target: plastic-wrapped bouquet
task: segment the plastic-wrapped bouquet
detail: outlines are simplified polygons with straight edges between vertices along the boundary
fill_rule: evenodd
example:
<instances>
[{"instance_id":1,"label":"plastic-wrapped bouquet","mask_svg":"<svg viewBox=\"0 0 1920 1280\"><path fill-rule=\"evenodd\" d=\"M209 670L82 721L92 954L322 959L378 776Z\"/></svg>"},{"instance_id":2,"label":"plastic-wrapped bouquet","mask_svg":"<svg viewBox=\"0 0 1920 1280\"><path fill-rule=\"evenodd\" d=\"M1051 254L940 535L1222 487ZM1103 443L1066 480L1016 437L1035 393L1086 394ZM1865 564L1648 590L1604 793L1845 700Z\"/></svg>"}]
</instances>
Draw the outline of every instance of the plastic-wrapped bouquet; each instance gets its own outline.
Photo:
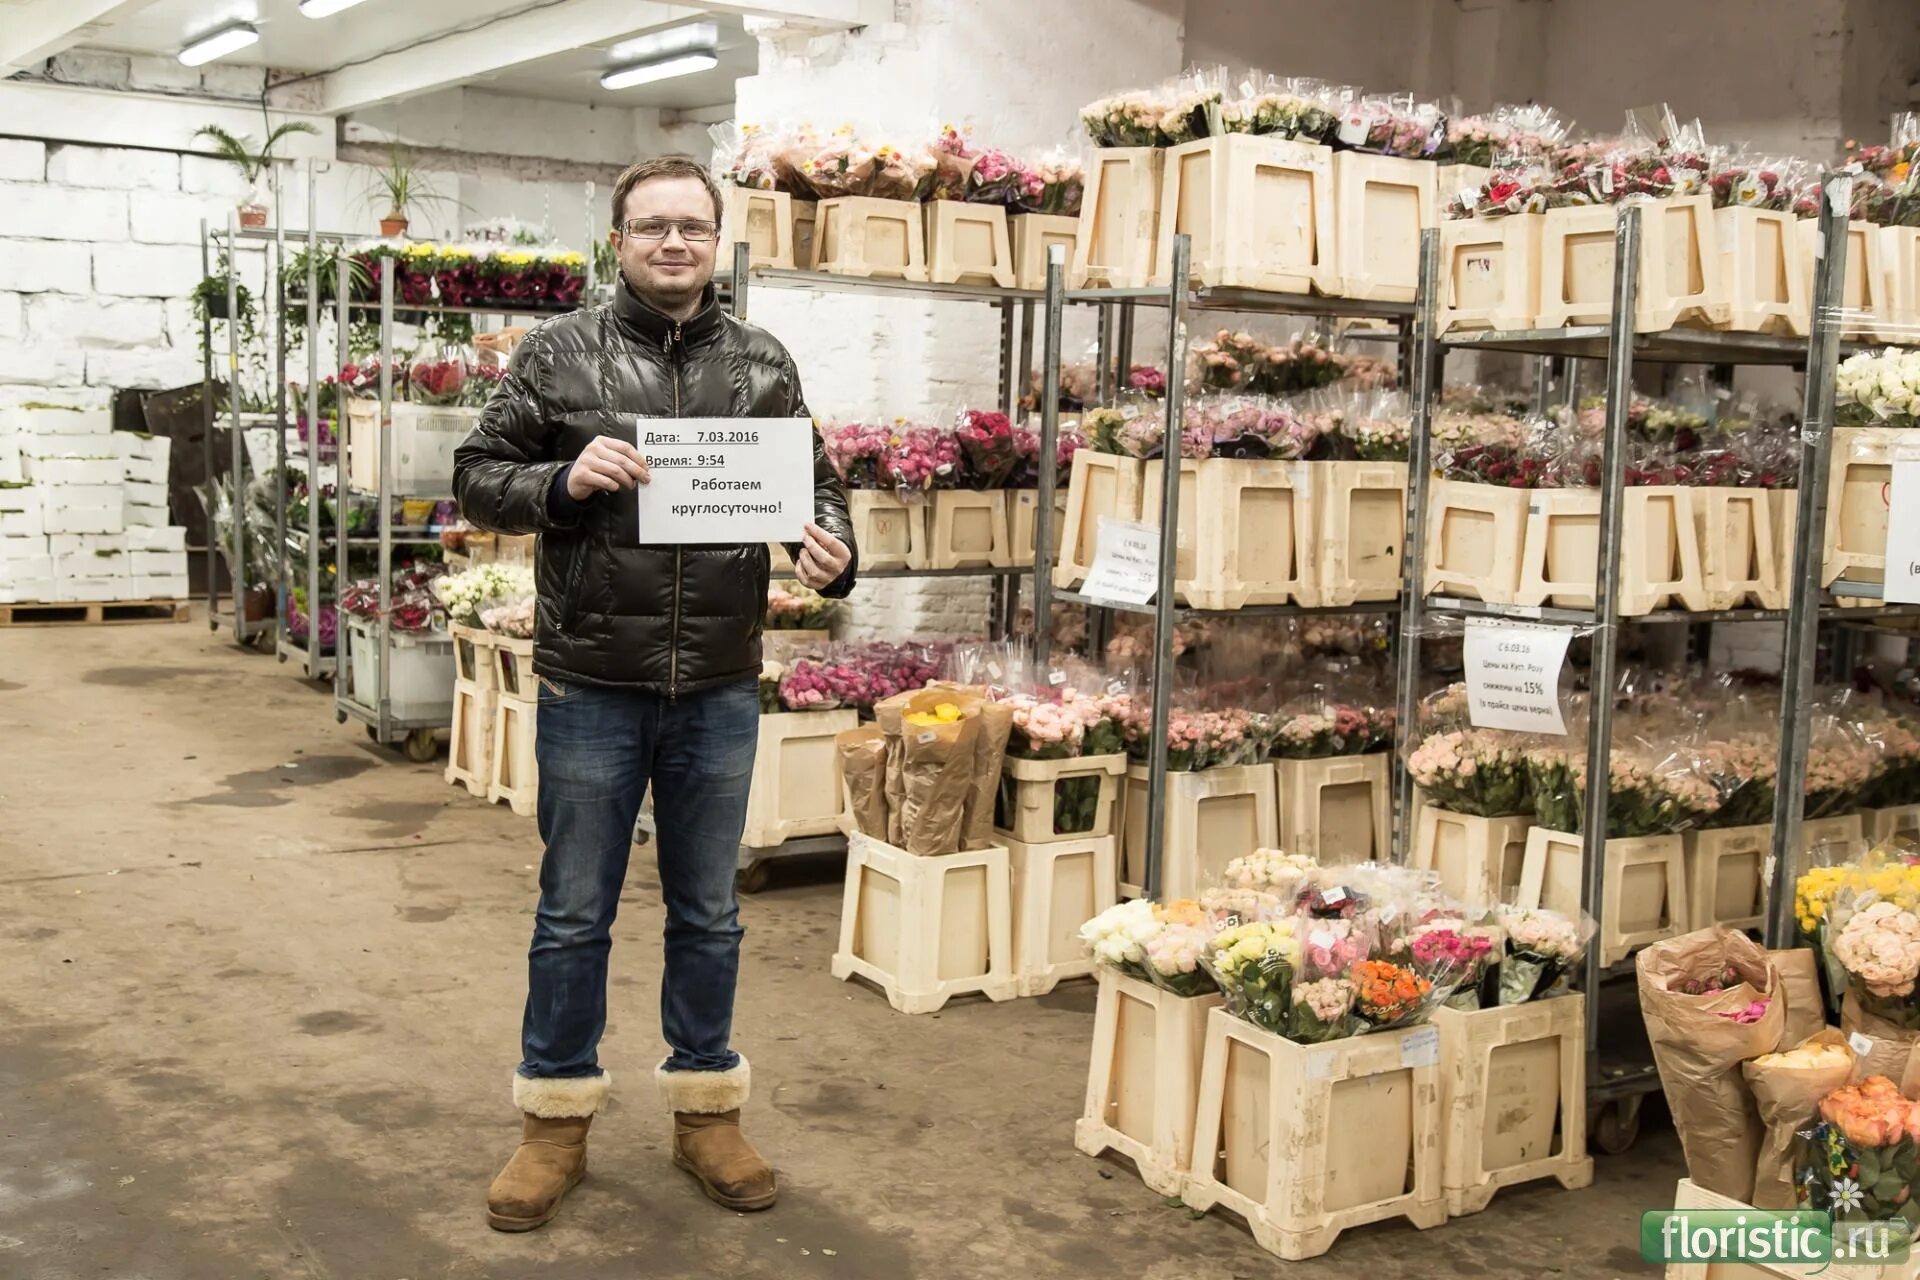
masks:
<instances>
[{"instance_id":1,"label":"plastic-wrapped bouquet","mask_svg":"<svg viewBox=\"0 0 1920 1280\"><path fill-rule=\"evenodd\" d=\"M1018 157L997 149L986 149L974 158L965 189L964 199L970 203L998 205L1009 208L1017 207L1023 200L1038 202L1043 194L1045 184L1039 175L1028 169Z\"/></svg>"},{"instance_id":2,"label":"plastic-wrapped bouquet","mask_svg":"<svg viewBox=\"0 0 1920 1280\"><path fill-rule=\"evenodd\" d=\"M1797 1204L1834 1215L1835 1225L1889 1222L1889 1237L1867 1247L1883 1250L1874 1256L1886 1256L1892 1245L1907 1240L1920 1226L1920 1199L1913 1194L1920 1183L1920 1104L1905 1098L1890 1079L1876 1075L1833 1091L1820 1101L1815 1122L1797 1133L1793 1146L1793 1181Z\"/></svg>"},{"instance_id":3,"label":"plastic-wrapped bouquet","mask_svg":"<svg viewBox=\"0 0 1920 1280\"><path fill-rule=\"evenodd\" d=\"M1284 918L1275 920L1255 920L1227 928L1211 938L1205 962L1225 998L1227 1011L1273 1033L1285 1035L1290 1031L1291 988L1302 954L1294 920Z\"/></svg>"},{"instance_id":4,"label":"plastic-wrapped bouquet","mask_svg":"<svg viewBox=\"0 0 1920 1280\"><path fill-rule=\"evenodd\" d=\"M957 416L954 434L965 463L962 473L966 487L985 490L1005 487L1020 463L1020 444L1013 426L1005 413L976 409L964 409Z\"/></svg>"},{"instance_id":5,"label":"plastic-wrapped bouquet","mask_svg":"<svg viewBox=\"0 0 1920 1280\"><path fill-rule=\"evenodd\" d=\"M1484 817L1513 816L1529 812L1532 804L1526 755L1515 736L1499 730L1451 729L1429 734L1408 754L1407 767L1416 784L1444 811Z\"/></svg>"},{"instance_id":6,"label":"plastic-wrapped bouquet","mask_svg":"<svg viewBox=\"0 0 1920 1280\"><path fill-rule=\"evenodd\" d=\"M1351 149L1417 159L1434 157L1444 146L1447 138L1447 120L1436 104L1415 102L1410 95L1387 96L1367 95L1349 105L1341 117L1336 134L1337 144Z\"/></svg>"},{"instance_id":7,"label":"plastic-wrapped bouquet","mask_svg":"<svg viewBox=\"0 0 1920 1280\"><path fill-rule=\"evenodd\" d=\"M1505 955L1500 964L1499 1003L1505 1005L1524 1003L1541 997L1582 957L1596 927L1589 917L1572 920L1558 912L1541 908L1501 907L1498 912L1498 922L1505 936Z\"/></svg>"},{"instance_id":8,"label":"plastic-wrapped bouquet","mask_svg":"<svg viewBox=\"0 0 1920 1280\"><path fill-rule=\"evenodd\" d=\"M815 591L796 582L770 584L764 622L766 628L775 630L818 629L827 626L837 607L837 602L828 600Z\"/></svg>"},{"instance_id":9,"label":"plastic-wrapped bouquet","mask_svg":"<svg viewBox=\"0 0 1920 1280\"><path fill-rule=\"evenodd\" d=\"M961 446L952 431L930 426L917 426L898 432L880 460L879 478L883 486L890 485L904 498L911 498L938 489L953 489L959 481L961 466Z\"/></svg>"},{"instance_id":10,"label":"plastic-wrapped bouquet","mask_svg":"<svg viewBox=\"0 0 1920 1280\"><path fill-rule=\"evenodd\" d=\"M1644 741L1624 743L1616 739L1609 756L1608 838L1669 834L1702 826L1718 808L1721 797L1694 756L1684 752L1670 752ZM1584 749L1545 744L1528 750L1529 782L1537 822L1553 830L1580 833L1584 819L1584 794L1587 763Z\"/></svg>"},{"instance_id":11,"label":"plastic-wrapped bouquet","mask_svg":"<svg viewBox=\"0 0 1920 1280\"><path fill-rule=\"evenodd\" d=\"M1083 923L1078 932L1079 937L1097 963L1111 967L1131 977L1150 982L1145 963L1147 941L1160 932L1162 925L1155 912L1155 904L1149 899L1142 898L1126 901L1109 907Z\"/></svg>"},{"instance_id":12,"label":"plastic-wrapped bouquet","mask_svg":"<svg viewBox=\"0 0 1920 1280\"><path fill-rule=\"evenodd\" d=\"M1284 78L1267 75L1257 84L1250 82L1243 85L1242 115L1248 132L1273 135L1313 143L1327 143L1338 126L1347 94L1315 80L1300 78Z\"/></svg>"},{"instance_id":13,"label":"plastic-wrapped bouquet","mask_svg":"<svg viewBox=\"0 0 1920 1280\"><path fill-rule=\"evenodd\" d=\"M410 364L408 382L408 398L415 404L442 406L467 404L467 385L474 363L469 354L453 348L443 348L425 353Z\"/></svg>"},{"instance_id":14,"label":"plastic-wrapped bouquet","mask_svg":"<svg viewBox=\"0 0 1920 1280\"><path fill-rule=\"evenodd\" d=\"M1920 424L1920 351L1889 348L1879 352L1861 352L1842 360L1836 372L1836 422L1843 426L1911 427Z\"/></svg>"},{"instance_id":15,"label":"plastic-wrapped bouquet","mask_svg":"<svg viewBox=\"0 0 1920 1280\"><path fill-rule=\"evenodd\" d=\"M1306 876L1316 865L1311 856L1270 849L1261 849L1229 861L1223 873L1224 883L1228 888L1268 892L1291 901Z\"/></svg>"},{"instance_id":16,"label":"plastic-wrapped bouquet","mask_svg":"<svg viewBox=\"0 0 1920 1280\"><path fill-rule=\"evenodd\" d=\"M1029 181L1024 184L1015 206L1020 212L1073 217L1079 214L1082 202L1085 178L1081 161L1063 148L1053 148L1029 164L1027 170Z\"/></svg>"},{"instance_id":17,"label":"plastic-wrapped bouquet","mask_svg":"<svg viewBox=\"0 0 1920 1280\"><path fill-rule=\"evenodd\" d=\"M480 612L480 621L488 631L516 638L532 638L535 632L535 598L529 595L484 608Z\"/></svg>"},{"instance_id":18,"label":"plastic-wrapped bouquet","mask_svg":"<svg viewBox=\"0 0 1920 1280\"><path fill-rule=\"evenodd\" d=\"M824 451L842 480L852 489L877 490L892 487L881 479L881 462L900 442L901 432L908 429L905 423L896 421L884 424L853 422L827 422L820 425Z\"/></svg>"},{"instance_id":19,"label":"plastic-wrapped bouquet","mask_svg":"<svg viewBox=\"0 0 1920 1280\"><path fill-rule=\"evenodd\" d=\"M1454 989L1445 999L1446 1006L1470 1011L1499 1004L1498 973L1504 947L1504 933L1496 926L1469 923L1464 917L1438 916L1427 920L1408 933L1407 946L1417 972L1433 981L1449 982Z\"/></svg>"},{"instance_id":20,"label":"plastic-wrapped bouquet","mask_svg":"<svg viewBox=\"0 0 1920 1280\"><path fill-rule=\"evenodd\" d=\"M470 627L481 627L480 611L497 603L533 596L535 592L534 571L530 566L490 563L432 579L431 590L453 622Z\"/></svg>"},{"instance_id":21,"label":"plastic-wrapped bouquet","mask_svg":"<svg viewBox=\"0 0 1920 1280\"><path fill-rule=\"evenodd\" d=\"M1147 899L1134 899L1106 909L1080 926L1079 937L1096 962L1184 997L1203 995L1213 991L1213 979L1201 965L1211 931L1202 909L1189 899L1158 905Z\"/></svg>"}]
</instances>

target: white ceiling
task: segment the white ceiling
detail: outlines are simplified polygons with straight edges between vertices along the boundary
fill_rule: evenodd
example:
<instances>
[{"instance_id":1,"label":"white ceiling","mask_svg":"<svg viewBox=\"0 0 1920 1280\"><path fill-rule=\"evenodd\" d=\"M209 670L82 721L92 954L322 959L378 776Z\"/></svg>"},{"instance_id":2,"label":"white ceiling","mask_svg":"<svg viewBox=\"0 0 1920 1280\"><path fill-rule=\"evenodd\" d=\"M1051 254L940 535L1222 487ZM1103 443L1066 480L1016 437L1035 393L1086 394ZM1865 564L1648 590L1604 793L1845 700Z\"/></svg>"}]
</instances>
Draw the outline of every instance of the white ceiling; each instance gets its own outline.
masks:
<instances>
[{"instance_id":1,"label":"white ceiling","mask_svg":"<svg viewBox=\"0 0 1920 1280\"><path fill-rule=\"evenodd\" d=\"M170 58L192 40L234 20L254 22L262 33L260 42L220 61L308 73L324 72L446 34L485 26L489 21L549 6L554 0L369 0L325 19L309 19L300 14L295 0L155 0L87 41L90 47ZM731 103L735 78L753 74L757 60L756 45L735 15L716 15L707 19L719 26L719 66L710 71L619 91L607 91L598 86L599 75L619 62L610 51L621 41L613 40L522 63L473 81L490 89L515 95L629 107L693 108Z\"/></svg>"}]
</instances>

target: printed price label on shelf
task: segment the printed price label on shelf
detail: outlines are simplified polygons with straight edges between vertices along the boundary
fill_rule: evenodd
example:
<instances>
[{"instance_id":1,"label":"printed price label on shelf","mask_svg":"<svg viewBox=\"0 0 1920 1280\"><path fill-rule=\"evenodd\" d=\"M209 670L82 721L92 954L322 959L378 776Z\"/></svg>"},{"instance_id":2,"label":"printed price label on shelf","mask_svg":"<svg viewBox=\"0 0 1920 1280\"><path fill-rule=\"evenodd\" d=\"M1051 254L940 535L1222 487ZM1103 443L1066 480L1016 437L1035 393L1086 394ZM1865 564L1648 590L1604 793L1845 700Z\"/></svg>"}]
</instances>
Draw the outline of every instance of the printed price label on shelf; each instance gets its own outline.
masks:
<instances>
[{"instance_id":1,"label":"printed price label on shelf","mask_svg":"<svg viewBox=\"0 0 1920 1280\"><path fill-rule=\"evenodd\" d=\"M1400 1052L1401 1066L1408 1068L1437 1065L1439 1055L1439 1028L1430 1025L1420 1027L1408 1033L1401 1043Z\"/></svg>"},{"instance_id":2,"label":"printed price label on shelf","mask_svg":"<svg viewBox=\"0 0 1920 1280\"><path fill-rule=\"evenodd\" d=\"M1886 603L1920 603L1920 457L1901 456L1912 451L1897 449L1892 460L1890 485L1887 492L1888 513L1883 598Z\"/></svg>"},{"instance_id":3,"label":"printed price label on shelf","mask_svg":"<svg viewBox=\"0 0 1920 1280\"><path fill-rule=\"evenodd\" d=\"M1097 526L1096 555L1082 589L1082 594L1093 599L1144 605L1154 597L1158 587L1160 530L1142 523L1101 517Z\"/></svg>"},{"instance_id":4,"label":"printed price label on shelf","mask_svg":"<svg viewBox=\"0 0 1920 1280\"><path fill-rule=\"evenodd\" d=\"M800 542L804 523L813 517L813 428L808 419L673 419L636 418L635 441L651 472L650 483L638 487L638 540L641 545L776 542Z\"/></svg>"},{"instance_id":5,"label":"printed price label on shelf","mask_svg":"<svg viewBox=\"0 0 1920 1280\"><path fill-rule=\"evenodd\" d=\"M1470 723L1475 727L1565 735L1566 729L1558 694L1559 676L1572 635L1571 629L1470 620L1466 623L1463 650Z\"/></svg>"}]
</instances>

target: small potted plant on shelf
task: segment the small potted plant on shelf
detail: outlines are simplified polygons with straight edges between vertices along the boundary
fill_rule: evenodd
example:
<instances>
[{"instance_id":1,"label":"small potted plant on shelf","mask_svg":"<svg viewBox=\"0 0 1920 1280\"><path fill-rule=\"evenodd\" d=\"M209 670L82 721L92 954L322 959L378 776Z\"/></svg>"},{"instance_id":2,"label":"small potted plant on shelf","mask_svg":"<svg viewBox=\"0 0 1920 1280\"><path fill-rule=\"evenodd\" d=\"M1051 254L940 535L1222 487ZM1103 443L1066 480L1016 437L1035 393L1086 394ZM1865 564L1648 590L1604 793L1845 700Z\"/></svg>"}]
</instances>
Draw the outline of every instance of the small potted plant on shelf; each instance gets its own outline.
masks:
<instances>
[{"instance_id":1,"label":"small potted plant on shelf","mask_svg":"<svg viewBox=\"0 0 1920 1280\"><path fill-rule=\"evenodd\" d=\"M408 209L435 203L457 203L440 194L420 172L409 149L395 143L389 147L386 167L375 172L368 203L376 207L384 200L387 210L380 220L381 235L390 238L405 236L410 224Z\"/></svg>"},{"instance_id":2,"label":"small potted plant on shelf","mask_svg":"<svg viewBox=\"0 0 1920 1280\"><path fill-rule=\"evenodd\" d=\"M269 133L264 144L255 152L251 135L236 135L218 125L205 125L194 133L195 139L207 138L215 155L234 166L246 183L247 188L238 207L238 220L242 227L261 227L267 225L268 209L261 183L274 159L274 149L282 139L295 134L317 135L318 131L312 124L290 120L274 127Z\"/></svg>"}]
</instances>

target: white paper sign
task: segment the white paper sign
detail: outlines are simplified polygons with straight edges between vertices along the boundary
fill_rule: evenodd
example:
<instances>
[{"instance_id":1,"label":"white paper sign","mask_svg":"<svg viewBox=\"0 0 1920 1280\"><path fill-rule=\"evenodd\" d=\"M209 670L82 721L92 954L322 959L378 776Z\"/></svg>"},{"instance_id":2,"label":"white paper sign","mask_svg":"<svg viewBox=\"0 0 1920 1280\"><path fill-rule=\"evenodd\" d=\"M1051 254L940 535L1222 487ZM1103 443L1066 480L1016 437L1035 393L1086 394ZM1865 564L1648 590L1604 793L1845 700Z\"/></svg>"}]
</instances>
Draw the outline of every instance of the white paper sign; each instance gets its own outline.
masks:
<instances>
[{"instance_id":1,"label":"white paper sign","mask_svg":"<svg viewBox=\"0 0 1920 1280\"><path fill-rule=\"evenodd\" d=\"M1848 1035L1848 1045L1857 1056L1864 1058L1870 1056L1873 1050L1873 1043L1871 1039L1856 1030Z\"/></svg>"},{"instance_id":2,"label":"white paper sign","mask_svg":"<svg viewBox=\"0 0 1920 1280\"><path fill-rule=\"evenodd\" d=\"M1101 517L1097 529L1095 558L1082 588L1082 594L1091 598L1144 605L1154 597L1158 586L1160 529L1141 523Z\"/></svg>"},{"instance_id":3,"label":"white paper sign","mask_svg":"<svg viewBox=\"0 0 1920 1280\"><path fill-rule=\"evenodd\" d=\"M1888 506L1887 534L1883 600L1888 603L1920 603L1920 459L1908 459L1896 456L1891 464L1891 482L1886 494Z\"/></svg>"},{"instance_id":4,"label":"white paper sign","mask_svg":"<svg viewBox=\"0 0 1920 1280\"><path fill-rule=\"evenodd\" d=\"M1436 1065L1438 1061L1439 1028L1430 1025L1417 1028L1409 1032L1401 1042L1400 1051L1401 1066L1409 1068Z\"/></svg>"},{"instance_id":5,"label":"white paper sign","mask_svg":"<svg viewBox=\"0 0 1920 1280\"><path fill-rule=\"evenodd\" d=\"M1470 723L1476 727L1565 735L1566 729L1559 702L1558 681L1572 633L1571 629L1471 620L1466 623L1463 650Z\"/></svg>"},{"instance_id":6,"label":"white paper sign","mask_svg":"<svg viewBox=\"0 0 1920 1280\"><path fill-rule=\"evenodd\" d=\"M650 483L638 487L639 541L642 545L783 542L800 542L804 523L813 518L813 433L808 419L758 418L676 419L638 418L635 440L651 471Z\"/></svg>"}]
</instances>

